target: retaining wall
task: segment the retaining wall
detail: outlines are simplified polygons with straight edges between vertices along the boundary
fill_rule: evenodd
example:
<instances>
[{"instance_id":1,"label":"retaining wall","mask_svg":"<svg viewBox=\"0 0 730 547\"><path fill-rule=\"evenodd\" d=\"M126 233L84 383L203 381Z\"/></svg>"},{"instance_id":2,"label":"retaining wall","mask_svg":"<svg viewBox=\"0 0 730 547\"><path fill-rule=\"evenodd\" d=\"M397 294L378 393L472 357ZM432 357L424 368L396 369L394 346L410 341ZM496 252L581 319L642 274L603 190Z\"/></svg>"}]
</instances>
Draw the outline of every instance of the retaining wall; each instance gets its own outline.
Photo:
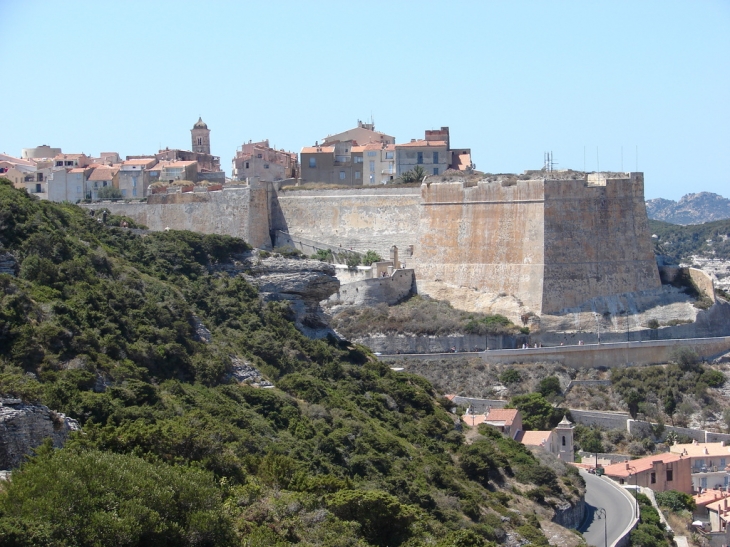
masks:
<instances>
[{"instance_id":1,"label":"retaining wall","mask_svg":"<svg viewBox=\"0 0 730 547\"><path fill-rule=\"evenodd\" d=\"M373 250L385 258L389 256L391 246L395 244L401 251L417 243L418 212L421 196L421 188L359 188L355 190L290 190L271 193L271 229L286 232L294 240L301 239L328 245L334 249L340 247L361 252Z\"/></svg>"},{"instance_id":2,"label":"retaining wall","mask_svg":"<svg viewBox=\"0 0 730 547\"><path fill-rule=\"evenodd\" d=\"M443 358L444 354L456 357L461 356L466 352L483 352L487 347L491 349L498 348L514 348L522 345L524 336L494 336L472 335L432 336L378 335L374 335L352 340L368 347L373 351L387 354L388 358L401 353L405 358L409 354L418 354L420 358L427 354L431 354L438 358ZM450 348L456 348L456 353L452 352ZM344 289L350 289L348 284Z\"/></svg>"},{"instance_id":3,"label":"retaining wall","mask_svg":"<svg viewBox=\"0 0 730 547\"><path fill-rule=\"evenodd\" d=\"M372 306L382 303L393 305L401 301L415 292L414 285L414 274L412 269L401 269L393 272L392 276L381 278L370 278L341 285L338 291L329 297L328 303L334 305L347 305Z\"/></svg>"}]
</instances>

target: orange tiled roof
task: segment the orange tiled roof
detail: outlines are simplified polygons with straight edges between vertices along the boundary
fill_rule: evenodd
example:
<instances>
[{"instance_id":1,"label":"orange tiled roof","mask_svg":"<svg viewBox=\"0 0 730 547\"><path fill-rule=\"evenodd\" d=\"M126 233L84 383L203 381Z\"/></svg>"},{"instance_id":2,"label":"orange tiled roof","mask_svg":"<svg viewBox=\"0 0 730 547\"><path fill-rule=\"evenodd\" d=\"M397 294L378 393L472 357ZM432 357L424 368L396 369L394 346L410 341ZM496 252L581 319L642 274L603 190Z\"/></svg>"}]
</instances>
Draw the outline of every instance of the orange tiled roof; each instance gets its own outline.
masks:
<instances>
[{"instance_id":1,"label":"orange tiled roof","mask_svg":"<svg viewBox=\"0 0 730 547\"><path fill-rule=\"evenodd\" d=\"M464 414L461 418L463 422L470 426L476 426L486 421L486 416L483 414L476 415L470 414Z\"/></svg>"},{"instance_id":2,"label":"orange tiled roof","mask_svg":"<svg viewBox=\"0 0 730 547\"><path fill-rule=\"evenodd\" d=\"M515 440L525 445L538 446L542 446L546 444L552 434L552 431L521 431L518 435Z\"/></svg>"},{"instance_id":3,"label":"orange tiled roof","mask_svg":"<svg viewBox=\"0 0 730 547\"><path fill-rule=\"evenodd\" d=\"M692 458L699 457L726 456L730 456L730 446L723 446L723 442L717 442L713 443L697 443L677 444L670 446L670 452L678 454L683 454Z\"/></svg>"},{"instance_id":4,"label":"orange tiled roof","mask_svg":"<svg viewBox=\"0 0 730 547\"><path fill-rule=\"evenodd\" d=\"M516 409L505 409L490 409L486 417L486 422L504 422L504 426L511 426L519 411Z\"/></svg>"},{"instance_id":5,"label":"orange tiled roof","mask_svg":"<svg viewBox=\"0 0 730 547\"><path fill-rule=\"evenodd\" d=\"M150 163L150 162L154 162L157 160L154 158L148 158L146 159L136 159L126 160L121 163L124 165L146 165Z\"/></svg>"},{"instance_id":6,"label":"orange tiled roof","mask_svg":"<svg viewBox=\"0 0 730 547\"><path fill-rule=\"evenodd\" d=\"M660 462L669 463L679 461L683 459L680 455L671 453L663 453L657 455L649 456L627 462L621 462L604 467L605 474L609 476L620 477L624 478L630 475L647 471L653 469L653 462L662 461ZM627 465L631 468L627 469Z\"/></svg>"},{"instance_id":7,"label":"orange tiled roof","mask_svg":"<svg viewBox=\"0 0 730 547\"><path fill-rule=\"evenodd\" d=\"M730 499L725 498L706 505L708 511L718 512L721 519L727 522L730 522Z\"/></svg>"},{"instance_id":8,"label":"orange tiled roof","mask_svg":"<svg viewBox=\"0 0 730 547\"><path fill-rule=\"evenodd\" d=\"M301 153L334 153L334 146L320 146L318 147L304 147L301 149Z\"/></svg>"},{"instance_id":9,"label":"orange tiled roof","mask_svg":"<svg viewBox=\"0 0 730 547\"><path fill-rule=\"evenodd\" d=\"M710 489L700 494L693 496L693 498L697 506L704 506L730 496L730 493L719 490Z\"/></svg>"},{"instance_id":10,"label":"orange tiled roof","mask_svg":"<svg viewBox=\"0 0 730 547\"><path fill-rule=\"evenodd\" d=\"M111 180L118 171L118 169L111 167L104 166L100 167L95 167L88 180L93 181L102 181Z\"/></svg>"},{"instance_id":11,"label":"orange tiled roof","mask_svg":"<svg viewBox=\"0 0 730 547\"><path fill-rule=\"evenodd\" d=\"M178 168L185 167L198 163L195 161L173 161L162 166L165 168Z\"/></svg>"},{"instance_id":12,"label":"orange tiled roof","mask_svg":"<svg viewBox=\"0 0 730 547\"><path fill-rule=\"evenodd\" d=\"M81 154L60 154L54 157L54 159L78 159L86 156L83 153Z\"/></svg>"},{"instance_id":13,"label":"orange tiled roof","mask_svg":"<svg viewBox=\"0 0 730 547\"><path fill-rule=\"evenodd\" d=\"M453 158L453 163L451 167L458 170L463 171L467 169L471 164L471 155L467 153L465 154L458 154L454 153Z\"/></svg>"},{"instance_id":14,"label":"orange tiled roof","mask_svg":"<svg viewBox=\"0 0 730 547\"><path fill-rule=\"evenodd\" d=\"M446 141L429 141L422 139L416 140L406 143L400 144L395 145L396 148L405 147L446 147Z\"/></svg>"}]
</instances>

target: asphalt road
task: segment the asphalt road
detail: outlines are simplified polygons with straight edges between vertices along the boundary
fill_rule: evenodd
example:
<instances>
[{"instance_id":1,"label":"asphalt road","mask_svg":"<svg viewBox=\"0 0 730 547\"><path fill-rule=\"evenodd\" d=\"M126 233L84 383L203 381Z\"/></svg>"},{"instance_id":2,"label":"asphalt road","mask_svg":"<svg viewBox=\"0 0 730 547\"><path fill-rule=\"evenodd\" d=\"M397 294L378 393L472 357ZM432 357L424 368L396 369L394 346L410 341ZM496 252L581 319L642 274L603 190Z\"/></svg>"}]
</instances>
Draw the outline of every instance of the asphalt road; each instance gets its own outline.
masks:
<instances>
[{"instance_id":1,"label":"asphalt road","mask_svg":"<svg viewBox=\"0 0 730 547\"><path fill-rule=\"evenodd\" d=\"M583 535L589 545L597 547L609 547L620 537L632 522L635 511L634 503L615 487L607 482L609 479L598 477L581 470L581 474L586 482L586 518L579 530ZM599 515L599 508L605 509L606 517ZM604 543L604 524L607 541Z\"/></svg>"}]
</instances>

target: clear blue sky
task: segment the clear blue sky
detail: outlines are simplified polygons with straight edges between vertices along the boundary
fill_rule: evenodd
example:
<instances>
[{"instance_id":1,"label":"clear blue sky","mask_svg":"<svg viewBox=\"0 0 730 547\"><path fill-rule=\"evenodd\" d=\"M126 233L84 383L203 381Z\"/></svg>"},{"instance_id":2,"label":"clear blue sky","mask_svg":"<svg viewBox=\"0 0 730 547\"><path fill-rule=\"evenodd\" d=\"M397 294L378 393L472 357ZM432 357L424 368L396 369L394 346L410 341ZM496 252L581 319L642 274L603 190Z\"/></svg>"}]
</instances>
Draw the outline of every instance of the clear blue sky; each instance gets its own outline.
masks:
<instances>
[{"instance_id":1,"label":"clear blue sky","mask_svg":"<svg viewBox=\"0 0 730 547\"><path fill-rule=\"evenodd\" d=\"M244 141L267 138L278 147L294 151L373 116L378 130L394 135L399 143L422 136L424 129L450 126L452 145L471 148L479 171L515 172L542 167L543 152L552 150L559 167L594 170L598 148L601 169L620 170L623 146L623 170L635 170L638 145L638 168L646 174L646 196L676 199L689 192L710 191L730 196L730 0L642 1L391 1L149 1L0 0L0 66L4 75L0 91L0 151L19 156L21 148L49 144L70 153L116 151L123 155L153 153L161 146L190 148L190 129L200 115L211 129L212 149L230 174L230 160Z\"/></svg>"}]
</instances>

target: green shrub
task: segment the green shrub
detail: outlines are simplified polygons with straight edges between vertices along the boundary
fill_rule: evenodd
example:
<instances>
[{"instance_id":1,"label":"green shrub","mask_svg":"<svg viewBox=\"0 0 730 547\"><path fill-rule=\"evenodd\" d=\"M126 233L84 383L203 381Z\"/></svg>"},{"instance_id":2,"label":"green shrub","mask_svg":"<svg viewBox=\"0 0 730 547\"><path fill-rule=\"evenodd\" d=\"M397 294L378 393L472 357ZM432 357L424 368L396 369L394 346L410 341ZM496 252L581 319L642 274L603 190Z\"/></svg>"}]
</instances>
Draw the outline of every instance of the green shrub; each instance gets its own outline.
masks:
<instances>
[{"instance_id":1,"label":"green shrub","mask_svg":"<svg viewBox=\"0 0 730 547\"><path fill-rule=\"evenodd\" d=\"M660 507L665 507L673 511L678 512L685 510L692 511L697 507L692 496L675 490L669 490L662 492L657 492L655 495L657 503Z\"/></svg>"},{"instance_id":2,"label":"green shrub","mask_svg":"<svg viewBox=\"0 0 730 547\"><path fill-rule=\"evenodd\" d=\"M520 382L522 378L518 370L510 368L500 374L498 378L503 384L507 384L516 383Z\"/></svg>"},{"instance_id":3,"label":"green shrub","mask_svg":"<svg viewBox=\"0 0 730 547\"><path fill-rule=\"evenodd\" d=\"M362 264L365 266L371 266L374 262L378 262L382 261L382 257L376 252L369 249L365 254L362 259Z\"/></svg>"}]
</instances>

